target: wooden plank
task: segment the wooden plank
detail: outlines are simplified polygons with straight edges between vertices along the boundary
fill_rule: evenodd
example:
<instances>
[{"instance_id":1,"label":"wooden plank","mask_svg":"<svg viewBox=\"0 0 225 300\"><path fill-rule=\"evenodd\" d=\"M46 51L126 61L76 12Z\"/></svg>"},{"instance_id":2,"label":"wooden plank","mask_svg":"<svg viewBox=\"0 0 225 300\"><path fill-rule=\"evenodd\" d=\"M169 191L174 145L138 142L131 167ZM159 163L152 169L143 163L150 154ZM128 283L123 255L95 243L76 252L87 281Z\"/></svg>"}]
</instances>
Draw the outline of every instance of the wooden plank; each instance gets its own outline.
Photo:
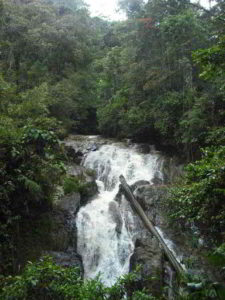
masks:
<instances>
[{"instance_id":1,"label":"wooden plank","mask_svg":"<svg viewBox=\"0 0 225 300\"><path fill-rule=\"evenodd\" d=\"M170 250L152 223L148 218L140 205L135 198L132 192L123 175L120 175L119 179L120 179L121 184L122 188L122 192L124 193L126 197L131 203L136 212L139 216L143 222L145 226L157 239L165 252L165 254L172 265L178 274L180 275L184 274L184 270L181 265L177 260L173 253Z\"/></svg>"}]
</instances>

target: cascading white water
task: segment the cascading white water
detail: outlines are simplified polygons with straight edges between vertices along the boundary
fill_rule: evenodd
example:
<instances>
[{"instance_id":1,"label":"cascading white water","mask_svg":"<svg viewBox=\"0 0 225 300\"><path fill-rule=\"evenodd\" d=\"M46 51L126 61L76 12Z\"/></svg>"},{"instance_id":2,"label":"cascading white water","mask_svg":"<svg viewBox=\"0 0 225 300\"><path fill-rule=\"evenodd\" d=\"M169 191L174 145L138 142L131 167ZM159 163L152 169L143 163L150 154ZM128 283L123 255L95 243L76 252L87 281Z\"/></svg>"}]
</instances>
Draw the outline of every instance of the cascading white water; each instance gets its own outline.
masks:
<instances>
[{"instance_id":1,"label":"cascading white water","mask_svg":"<svg viewBox=\"0 0 225 300\"><path fill-rule=\"evenodd\" d=\"M100 273L100 278L104 284L109 286L115 283L116 279L129 271L129 260L134 248L132 225L134 223L132 213L125 213L122 208L114 199L118 190L119 182L119 175L123 174L130 185L139 180L146 180L150 181L159 170L158 154L143 154L139 153L133 148L129 148L119 143L109 144L102 146L99 150L89 153L84 162L85 167L96 170L97 176L97 181L99 188L99 194L97 198L81 208L77 216L78 242L78 253L82 256L84 268L84 274L85 278L94 278Z\"/></svg>"}]
</instances>

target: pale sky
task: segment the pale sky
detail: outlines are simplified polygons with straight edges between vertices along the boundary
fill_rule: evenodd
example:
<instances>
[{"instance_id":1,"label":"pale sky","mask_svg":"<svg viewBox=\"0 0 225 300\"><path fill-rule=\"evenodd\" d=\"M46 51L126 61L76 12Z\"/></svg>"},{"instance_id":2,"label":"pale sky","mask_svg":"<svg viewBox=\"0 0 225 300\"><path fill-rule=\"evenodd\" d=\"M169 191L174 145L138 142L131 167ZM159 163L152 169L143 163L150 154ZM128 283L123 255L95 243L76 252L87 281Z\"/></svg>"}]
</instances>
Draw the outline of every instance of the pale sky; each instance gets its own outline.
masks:
<instances>
[{"instance_id":1,"label":"pale sky","mask_svg":"<svg viewBox=\"0 0 225 300\"><path fill-rule=\"evenodd\" d=\"M117 9L117 0L85 0L85 2L91 7L89 8L92 16L98 16L105 17L112 20L121 20L126 18L124 14L122 12L118 12Z\"/></svg>"},{"instance_id":2,"label":"pale sky","mask_svg":"<svg viewBox=\"0 0 225 300\"><path fill-rule=\"evenodd\" d=\"M105 17L112 20L120 20L125 19L125 15L120 12L117 11L117 0L85 0L85 2L91 7L89 8L92 16L96 16ZM200 0L201 5L202 5L207 8L209 7L209 1L207 0ZM216 2L212 0L212 2L211 0L212 5ZM191 2L198 2L198 0L194 0Z\"/></svg>"}]
</instances>

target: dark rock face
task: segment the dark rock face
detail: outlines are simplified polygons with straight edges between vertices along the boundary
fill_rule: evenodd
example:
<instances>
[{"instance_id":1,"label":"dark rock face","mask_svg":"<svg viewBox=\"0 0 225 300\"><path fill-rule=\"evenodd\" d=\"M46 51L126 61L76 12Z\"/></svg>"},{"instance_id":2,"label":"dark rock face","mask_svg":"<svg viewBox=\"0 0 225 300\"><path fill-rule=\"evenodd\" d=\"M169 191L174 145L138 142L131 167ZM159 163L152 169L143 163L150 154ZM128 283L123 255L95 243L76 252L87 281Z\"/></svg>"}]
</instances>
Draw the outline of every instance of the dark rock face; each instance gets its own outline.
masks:
<instances>
[{"instance_id":1,"label":"dark rock face","mask_svg":"<svg viewBox=\"0 0 225 300\"><path fill-rule=\"evenodd\" d=\"M84 272L82 260L81 256L75 252L74 251L71 247L67 251L63 252L49 251L48 254L50 254L53 258L54 262L59 265L65 267L78 267L80 272L80 275L83 276Z\"/></svg>"},{"instance_id":2,"label":"dark rock face","mask_svg":"<svg viewBox=\"0 0 225 300\"><path fill-rule=\"evenodd\" d=\"M183 177L182 176L184 171L183 170L184 165L180 163L176 157L170 158L172 157L165 157L162 170L164 177L164 184L171 184L175 182L177 178Z\"/></svg>"},{"instance_id":3,"label":"dark rock face","mask_svg":"<svg viewBox=\"0 0 225 300\"><path fill-rule=\"evenodd\" d=\"M158 176L160 175L156 173L154 177L151 181L152 184L155 185L159 185L163 184L163 180Z\"/></svg>"},{"instance_id":4,"label":"dark rock face","mask_svg":"<svg viewBox=\"0 0 225 300\"><path fill-rule=\"evenodd\" d=\"M28 219L21 224L20 229L20 233L17 238L16 242L17 242L17 259L16 263L18 266L18 270L24 267L27 261L32 261L36 260L42 256L48 254L52 255L52 251L53 252L67 253L68 249L73 249L73 253L75 256L77 241L77 230L76 226L74 213L73 213L76 209L76 201L74 206L72 206L72 212L70 212L71 203L70 206L67 198L64 203L53 208L53 210L43 213L39 215L34 219ZM76 265L80 268L80 263Z\"/></svg>"},{"instance_id":5,"label":"dark rock face","mask_svg":"<svg viewBox=\"0 0 225 300\"><path fill-rule=\"evenodd\" d=\"M94 142L83 143L82 141L67 140L64 145L67 155L70 161L70 163L67 169L67 174L71 176L75 176L81 179L84 184L84 189L80 193L76 192L70 193L72 194L62 196L56 200L52 211L46 216L50 221L51 225L48 231L48 238L49 242L48 246L43 249L45 253L52 255L56 263L63 266L72 266L79 267L81 276L83 276L84 271L81 256L76 253L77 249L77 231L75 217L81 205L84 205L98 193L98 188L95 180L97 175L92 170L88 170L81 166L80 164L85 154L90 151L96 151L98 147ZM115 218L118 225L118 232L120 229L119 218Z\"/></svg>"},{"instance_id":6,"label":"dark rock face","mask_svg":"<svg viewBox=\"0 0 225 300\"><path fill-rule=\"evenodd\" d=\"M136 199L144 210L146 209L145 202L144 202L142 197L139 197L136 193L137 190L142 189L144 188L142 187L149 186L150 182L149 181L141 180L140 180L136 182L130 186L131 190L134 194L136 198Z\"/></svg>"},{"instance_id":7,"label":"dark rock face","mask_svg":"<svg viewBox=\"0 0 225 300\"><path fill-rule=\"evenodd\" d=\"M162 295L162 290L164 282L164 255L159 245L159 242L152 235L144 226L140 220L138 216L135 216L136 220L136 225L138 232L134 252L130 260L130 271L134 271L137 265L141 265L140 276L137 280L135 288L141 289L145 288L152 294L156 297ZM161 215L158 212L158 206L162 199L165 195L167 193L165 187L160 185L152 185L145 181L138 181L131 187L133 191L134 195L136 199L142 207L149 219L156 225L160 222Z\"/></svg>"},{"instance_id":8,"label":"dark rock face","mask_svg":"<svg viewBox=\"0 0 225 300\"><path fill-rule=\"evenodd\" d=\"M63 196L61 200L57 202L56 206L63 210L68 212L70 214L76 214L81 204L81 197L80 193L75 192L68 195Z\"/></svg>"},{"instance_id":9,"label":"dark rock face","mask_svg":"<svg viewBox=\"0 0 225 300\"><path fill-rule=\"evenodd\" d=\"M163 252L160 247L158 242L152 235L144 226L142 222L134 211L134 226L135 226L134 230L136 239L134 252L130 260L130 271L134 271L139 264L140 266L140 277L138 277L133 285L128 287L129 295L136 289L142 290L144 288L157 297L161 295L162 291L164 272L163 266L164 264L164 257ZM156 210L154 206L159 200L165 191L161 189L157 186L152 185L147 181L142 180L137 182L131 186L131 190L132 190L136 199L142 207L145 212L151 221L156 221ZM117 199L120 204L121 193L121 189L117 195Z\"/></svg>"},{"instance_id":10,"label":"dark rock face","mask_svg":"<svg viewBox=\"0 0 225 300\"><path fill-rule=\"evenodd\" d=\"M59 265L68 266L76 266L80 268L80 273L82 277L84 272L81 257L76 253L77 249L77 230L76 226L75 217L80 207L81 206L86 204L88 200L89 200L97 194L98 190L97 185L95 181L95 173L85 169L84 167L75 164L71 164L68 168L67 173L73 176L79 176L85 183L85 188L83 193L74 192L68 195L65 195L59 198L54 205L53 211L50 213L49 218L51 221L51 227L49 233L49 237L51 241L51 246L46 249L49 254L53 256L55 260Z\"/></svg>"},{"instance_id":11,"label":"dark rock face","mask_svg":"<svg viewBox=\"0 0 225 300\"><path fill-rule=\"evenodd\" d=\"M147 143L137 143L139 144L135 144L135 149L139 152L145 154L154 153L156 152L156 148L155 145L151 145Z\"/></svg>"},{"instance_id":12,"label":"dark rock face","mask_svg":"<svg viewBox=\"0 0 225 300\"><path fill-rule=\"evenodd\" d=\"M83 157L83 153L79 150L76 151L73 147L69 145L65 145L65 147L64 145L65 151L69 160L77 164L80 164L82 160Z\"/></svg>"},{"instance_id":13,"label":"dark rock face","mask_svg":"<svg viewBox=\"0 0 225 300\"><path fill-rule=\"evenodd\" d=\"M89 152L98 150L100 146L109 142L108 140L104 140L103 138L99 138L98 136L91 136L88 138L87 136L77 135L70 135L64 142L65 146L74 149L75 157L86 155Z\"/></svg>"},{"instance_id":14,"label":"dark rock face","mask_svg":"<svg viewBox=\"0 0 225 300\"><path fill-rule=\"evenodd\" d=\"M159 226L161 221L161 214L160 212L161 204L166 198L168 193L167 188L167 187L162 185L157 186L153 185L144 185L136 188L134 192L134 194L139 203L142 207L145 212L150 219L155 225Z\"/></svg>"},{"instance_id":15,"label":"dark rock face","mask_svg":"<svg viewBox=\"0 0 225 300\"><path fill-rule=\"evenodd\" d=\"M45 252L53 256L55 262L60 265L65 266L74 266L80 268L80 275L83 276L83 269L82 260L80 256L76 253L77 243L77 231L75 219L75 216L80 206L81 197L79 193L74 193L64 196L58 200L52 212L50 213L49 218L51 220L51 224L49 234L49 238L51 242L48 248Z\"/></svg>"},{"instance_id":16,"label":"dark rock face","mask_svg":"<svg viewBox=\"0 0 225 300\"><path fill-rule=\"evenodd\" d=\"M138 187L148 185L151 183L149 181L141 180L140 180L136 182L130 186L130 187L133 193Z\"/></svg>"},{"instance_id":17,"label":"dark rock face","mask_svg":"<svg viewBox=\"0 0 225 300\"><path fill-rule=\"evenodd\" d=\"M81 268L81 276L83 276L83 269L81 260L76 253L77 241L77 231L75 219L75 216L80 206L81 197L79 193L72 193L72 194L64 196L57 200L52 209L39 215L34 220L32 217L32 225L29 219L20 226L20 234L17 239L17 246L18 250L17 257L18 255L17 262L18 268L22 268L28 260L33 261L46 254L56 256L55 261L58 263L66 266L67 262L74 266Z\"/></svg>"},{"instance_id":18,"label":"dark rock face","mask_svg":"<svg viewBox=\"0 0 225 300\"><path fill-rule=\"evenodd\" d=\"M83 193L81 193L80 204L81 206L84 205L98 193L98 187L95 180L96 180L96 176L95 171L87 169L82 166L74 164L70 164L67 168L67 173L72 176L76 176L80 178L82 178L82 180L85 184L85 188Z\"/></svg>"},{"instance_id":19,"label":"dark rock face","mask_svg":"<svg viewBox=\"0 0 225 300\"><path fill-rule=\"evenodd\" d=\"M136 147L135 148L141 153L146 154L150 153L151 146L149 144L141 143L140 144L136 144Z\"/></svg>"},{"instance_id":20,"label":"dark rock face","mask_svg":"<svg viewBox=\"0 0 225 300\"><path fill-rule=\"evenodd\" d=\"M66 251L69 247L73 247L74 251L76 251L77 234L77 230L76 225L74 218L74 215L64 210L56 209L48 216L51 221L50 231L49 234L51 242L49 249L51 251Z\"/></svg>"},{"instance_id":21,"label":"dark rock face","mask_svg":"<svg viewBox=\"0 0 225 300\"><path fill-rule=\"evenodd\" d=\"M86 190L82 193L81 194L81 205L84 205L89 201L95 197L98 192L98 188L96 182L94 181L90 181L92 182L87 182L85 189Z\"/></svg>"},{"instance_id":22,"label":"dark rock face","mask_svg":"<svg viewBox=\"0 0 225 300\"><path fill-rule=\"evenodd\" d=\"M140 275L140 279L136 283L138 288L141 289L145 288L151 293L156 296L158 296L161 294L163 278L163 255L162 251L159 247L159 245L155 238L150 238L146 239L136 239L135 250L130 260L130 271L134 271L137 265L141 265Z\"/></svg>"},{"instance_id":23,"label":"dark rock face","mask_svg":"<svg viewBox=\"0 0 225 300\"><path fill-rule=\"evenodd\" d=\"M121 232L121 230L123 222L120 212L116 203L112 201L111 203L110 201L109 208L109 212L112 219L116 224L116 231L119 235Z\"/></svg>"},{"instance_id":24,"label":"dark rock face","mask_svg":"<svg viewBox=\"0 0 225 300\"><path fill-rule=\"evenodd\" d=\"M198 275L203 274L208 277L209 280L214 281L221 281L221 273L220 275L216 273L216 269L205 260L204 254L206 254L208 250L206 246L200 244L199 239L198 232L195 228L194 234L191 226L186 222L184 226L177 221L174 225L168 218L168 211L167 213L168 206L167 201L169 194L169 190L167 186L162 184L158 184L156 185L145 185L139 186L135 189L134 194L148 217L153 223L156 226L162 230L166 238L172 242L174 250L179 258L182 259L182 263L185 263L189 273ZM140 256L139 261L145 262L146 257L140 249L143 243L143 238L138 243L134 253L138 253ZM168 170L167 182L173 182L175 174L181 173L181 167L176 170ZM136 265L136 261L132 257L131 263ZM168 278L164 280L167 285ZM193 236L197 240L193 241ZM168 262L166 263L171 267ZM164 268L165 273L166 268Z\"/></svg>"}]
</instances>

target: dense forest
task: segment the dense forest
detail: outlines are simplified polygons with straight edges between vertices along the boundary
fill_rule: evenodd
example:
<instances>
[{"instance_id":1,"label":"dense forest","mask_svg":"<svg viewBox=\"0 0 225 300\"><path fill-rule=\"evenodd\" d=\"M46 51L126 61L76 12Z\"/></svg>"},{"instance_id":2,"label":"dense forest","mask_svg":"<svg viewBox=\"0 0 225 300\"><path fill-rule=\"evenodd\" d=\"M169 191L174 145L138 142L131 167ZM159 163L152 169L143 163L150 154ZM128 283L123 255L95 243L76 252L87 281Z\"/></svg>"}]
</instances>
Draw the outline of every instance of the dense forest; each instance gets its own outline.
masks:
<instances>
[{"instance_id":1,"label":"dense forest","mask_svg":"<svg viewBox=\"0 0 225 300\"><path fill-rule=\"evenodd\" d=\"M119 139L128 138L133 141L155 144L158 149L170 155L175 154L187 165L184 178L172 188L169 206L171 218L181 223L188 219L194 222L212 242L211 252L216 258L224 273L225 253L225 69L225 0L217 0L210 10L188 0L119 0L119 6L128 15L125 21L107 21L98 17L91 17L86 4L81 0L0 0L0 189L0 273L0 278L17 273L14 260L16 249L15 234L19 234L22 220L36 218L41 211L50 210L58 186L69 182L64 168L67 158L60 141L70 134L98 134ZM77 292L72 287L72 270L60 269L47 260L37 265L28 266L22 278L15 279L7 292L7 278L0 287L3 299L122 299L125 292L117 289L109 291L97 282L84 286L75 279ZM47 266L52 270L45 276L51 283L52 294L45 298L23 294L25 285L28 292L28 281L35 285L41 269ZM138 292L131 299L153 299ZM53 286L52 279L55 275L60 284ZM76 182L79 189L82 183Z\"/></svg>"}]
</instances>

